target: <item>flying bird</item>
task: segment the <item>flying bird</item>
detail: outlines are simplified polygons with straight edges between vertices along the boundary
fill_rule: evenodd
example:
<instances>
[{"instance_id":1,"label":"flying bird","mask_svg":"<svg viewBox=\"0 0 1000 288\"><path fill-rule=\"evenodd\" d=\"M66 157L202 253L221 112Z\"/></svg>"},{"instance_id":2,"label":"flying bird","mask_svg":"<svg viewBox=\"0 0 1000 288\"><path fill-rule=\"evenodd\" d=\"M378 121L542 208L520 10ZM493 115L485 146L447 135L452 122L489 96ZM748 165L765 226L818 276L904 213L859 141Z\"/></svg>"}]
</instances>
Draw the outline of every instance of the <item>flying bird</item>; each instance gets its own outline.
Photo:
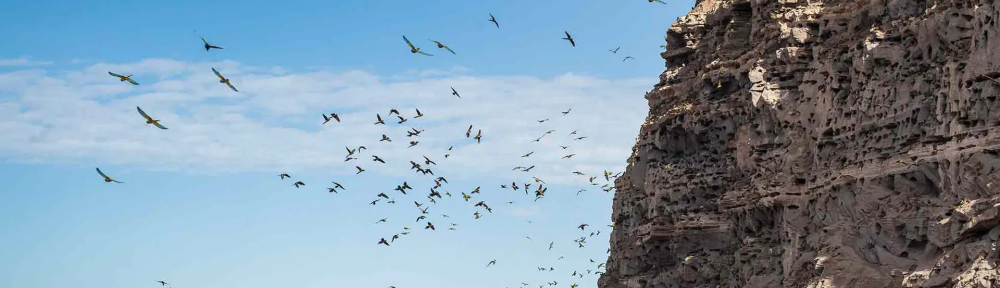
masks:
<instances>
[{"instance_id":1,"label":"flying bird","mask_svg":"<svg viewBox=\"0 0 1000 288\"><path fill-rule=\"evenodd\" d=\"M453 92L452 95L457 96L455 97L461 98L461 97L457 91L452 87L450 87Z\"/></svg>"},{"instance_id":2,"label":"flying bird","mask_svg":"<svg viewBox=\"0 0 1000 288\"><path fill-rule=\"evenodd\" d=\"M436 230L434 225L431 222L427 222L427 226L424 228L427 229Z\"/></svg>"},{"instance_id":3,"label":"flying bird","mask_svg":"<svg viewBox=\"0 0 1000 288\"><path fill-rule=\"evenodd\" d=\"M203 41L205 50L208 51L213 48L216 49L223 49L222 47L211 45L195 30L194 31L199 37Z\"/></svg>"},{"instance_id":4,"label":"flying bird","mask_svg":"<svg viewBox=\"0 0 1000 288\"><path fill-rule=\"evenodd\" d=\"M631 56L628 56L624 58L623 61L623 62L629 59L635 59Z\"/></svg>"},{"instance_id":5,"label":"flying bird","mask_svg":"<svg viewBox=\"0 0 1000 288\"><path fill-rule=\"evenodd\" d=\"M585 227L588 226L589 226L589 224L585 224L585 223L580 225L577 227L581 230L585 230Z\"/></svg>"},{"instance_id":6,"label":"flying bird","mask_svg":"<svg viewBox=\"0 0 1000 288\"><path fill-rule=\"evenodd\" d=\"M487 267L492 266L490 265L495 265L496 263L496 259L492 259L486 266Z\"/></svg>"},{"instance_id":7,"label":"flying bird","mask_svg":"<svg viewBox=\"0 0 1000 288\"><path fill-rule=\"evenodd\" d=\"M467 139L468 138L470 137L473 125L470 125L470 126L467 131L465 135L466 135Z\"/></svg>"},{"instance_id":8,"label":"flying bird","mask_svg":"<svg viewBox=\"0 0 1000 288\"><path fill-rule=\"evenodd\" d=\"M417 115L412 118L419 118L424 116L420 111L420 110L415 108Z\"/></svg>"},{"instance_id":9,"label":"flying bird","mask_svg":"<svg viewBox=\"0 0 1000 288\"><path fill-rule=\"evenodd\" d=\"M571 43L574 48L575 46L575 42L571 36L567 31L564 31L566 37L561 39L567 40Z\"/></svg>"},{"instance_id":10,"label":"flying bird","mask_svg":"<svg viewBox=\"0 0 1000 288\"><path fill-rule=\"evenodd\" d=\"M400 119L397 124L401 124L407 121L407 119L405 119L405 118L401 116L396 116Z\"/></svg>"},{"instance_id":11,"label":"flying bird","mask_svg":"<svg viewBox=\"0 0 1000 288\"><path fill-rule=\"evenodd\" d=\"M571 154L567 155L561 158L565 159L568 159L574 156L576 154Z\"/></svg>"},{"instance_id":12,"label":"flying bird","mask_svg":"<svg viewBox=\"0 0 1000 288\"><path fill-rule=\"evenodd\" d=\"M496 27L499 28L499 25L495 17L490 13L491 19L490 17L489 21L495 23Z\"/></svg>"},{"instance_id":13,"label":"flying bird","mask_svg":"<svg viewBox=\"0 0 1000 288\"><path fill-rule=\"evenodd\" d=\"M373 159L373 161L378 162L380 162L384 164L385 162L385 161L376 155L372 155Z\"/></svg>"},{"instance_id":14,"label":"flying bird","mask_svg":"<svg viewBox=\"0 0 1000 288\"><path fill-rule=\"evenodd\" d=\"M572 109L572 108L571 108L566 111L564 111L560 112L564 115L567 115Z\"/></svg>"},{"instance_id":15,"label":"flying bird","mask_svg":"<svg viewBox=\"0 0 1000 288\"><path fill-rule=\"evenodd\" d=\"M384 134L383 133L381 141L379 142L385 141L392 142L391 139Z\"/></svg>"},{"instance_id":16,"label":"flying bird","mask_svg":"<svg viewBox=\"0 0 1000 288\"><path fill-rule=\"evenodd\" d=\"M422 54L428 56L434 56L425 52L420 51L420 48L415 47L404 35L403 38L404 40L411 49L411 53L417 53Z\"/></svg>"},{"instance_id":17,"label":"flying bird","mask_svg":"<svg viewBox=\"0 0 1000 288\"><path fill-rule=\"evenodd\" d=\"M165 130L169 129L163 126L158 122L161 120L158 120L154 119L147 114L140 108L137 105L137 109L141 116L146 119L146 125L152 124L157 127L164 130Z\"/></svg>"},{"instance_id":18,"label":"flying bird","mask_svg":"<svg viewBox=\"0 0 1000 288\"><path fill-rule=\"evenodd\" d=\"M298 181L294 183L293 182L293 186L295 186L297 188L301 187L299 186L303 186L305 185L302 181Z\"/></svg>"},{"instance_id":19,"label":"flying bird","mask_svg":"<svg viewBox=\"0 0 1000 288\"><path fill-rule=\"evenodd\" d=\"M161 280L156 282L161 284L161 286L166 286L170 285L166 282Z\"/></svg>"},{"instance_id":20,"label":"flying bird","mask_svg":"<svg viewBox=\"0 0 1000 288\"><path fill-rule=\"evenodd\" d=\"M384 125L385 123L379 114L377 114L377 119L378 121L373 124L375 125L382 124Z\"/></svg>"},{"instance_id":21,"label":"flying bird","mask_svg":"<svg viewBox=\"0 0 1000 288\"><path fill-rule=\"evenodd\" d=\"M382 238L381 239L378 243L380 245L385 244L383 245L390 246L390 245L386 239Z\"/></svg>"},{"instance_id":22,"label":"flying bird","mask_svg":"<svg viewBox=\"0 0 1000 288\"><path fill-rule=\"evenodd\" d=\"M477 143L481 143L481 137L482 139L481 133L481 129L479 129L477 135L473 138L477 140Z\"/></svg>"},{"instance_id":23,"label":"flying bird","mask_svg":"<svg viewBox=\"0 0 1000 288\"><path fill-rule=\"evenodd\" d=\"M229 79L226 78L222 75L213 67L212 70L214 73L220 80L219 82L225 84L235 92L239 92L231 83Z\"/></svg>"},{"instance_id":24,"label":"flying bird","mask_svg":"<svg viewBox=\"0 0 1000 288\"><path fill-rule=\"evenodd\" d=\"M356 166L356 169L359 171L355 174L359 174L365 171L365 170L358 166Z\"/></svg>"},{"instance_id":25,"label":"flying bird","mask_svg":"<svg viewBox=\"0 0 1000 288\"><path fill-rule=\"evenodd\" d=\"M119 81L126 81L134 85L140 85L140 84L130 78L133 75L131 74L126 76L115 73L109 71L108 73L112 76L117 77L121 80Z\"/></svg>"},{"instance_id":26,"label":"flying bird","mask_svg":"<svg viewBox=\"0 0 1000 288\"><path fill-rule=\"evenodd\" d=\"M104 181L109 183L112 182L119 183L123 183L112 178L103 173L99 168L96 168L96 170L104 179Z\"/></svg>"},{"instance_id":27,"label":"flying bird","mask_svg":"<svg viewBox=\"0 0 1000 288\"><path fill-rule=\"evenodd\" d=\"M608 52L609 51L613 53L617 53L617 51L621 48L619 47L615 48L617 49L611 50L609 48Z\"/></svg>"},{"instance_id":28,"label":"flying bird","mask_svg":"<svg viewBox=\"0 0 1000 288\"><path fill-rule=\"evenodd\" d=\"M456 54L451 48L446 45L445 45L438 41L428 39L436 44L438 48L442 48L445 49L454 54Z\"/></svg>"},{"instance_id":29,"label":"flying bird","mask_svg":"<svg viewBox=\"0 0 1000 288\"><path fill-rule=\"evenodd\" d=\"M283 174L279 174L279 176L282 180L286 178L291 178L289 174L285 173L281 173Z\"/></svg>"},{"instance_id":30,"label":"flying bird","mask_svg":"<svg viewBox=\"0 0 1000 288\"><path fill-rule=\"evenodd\" d=\"M523 158L524 158L528 157L534 153L534 151L533 151L531 152L530 152L526 154L521 156Z\"/></svg>"}]
</instances>

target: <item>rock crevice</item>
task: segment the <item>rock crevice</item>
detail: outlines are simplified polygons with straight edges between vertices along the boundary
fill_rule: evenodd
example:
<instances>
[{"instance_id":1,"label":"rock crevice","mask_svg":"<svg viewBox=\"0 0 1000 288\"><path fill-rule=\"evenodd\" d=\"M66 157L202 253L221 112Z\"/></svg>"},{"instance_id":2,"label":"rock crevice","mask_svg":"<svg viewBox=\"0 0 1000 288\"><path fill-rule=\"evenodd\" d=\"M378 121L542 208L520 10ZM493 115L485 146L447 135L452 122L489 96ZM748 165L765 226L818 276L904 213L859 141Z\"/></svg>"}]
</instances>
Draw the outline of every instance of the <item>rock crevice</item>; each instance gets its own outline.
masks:
<instances>
[{"instance_id":1,"label":"rock crevice","mask_svg":"<svg viewBox=\"0 0 1000 288\"><path fill-rule=\"evenodd\" d=\"M610 257L599 287L1000 287L1000 78L1000 4L987 0L699 0L690 13L676 21L667 32L666 69L647 96L649 111L625 173L616 180Z\"/></svg>"}]
</instances>

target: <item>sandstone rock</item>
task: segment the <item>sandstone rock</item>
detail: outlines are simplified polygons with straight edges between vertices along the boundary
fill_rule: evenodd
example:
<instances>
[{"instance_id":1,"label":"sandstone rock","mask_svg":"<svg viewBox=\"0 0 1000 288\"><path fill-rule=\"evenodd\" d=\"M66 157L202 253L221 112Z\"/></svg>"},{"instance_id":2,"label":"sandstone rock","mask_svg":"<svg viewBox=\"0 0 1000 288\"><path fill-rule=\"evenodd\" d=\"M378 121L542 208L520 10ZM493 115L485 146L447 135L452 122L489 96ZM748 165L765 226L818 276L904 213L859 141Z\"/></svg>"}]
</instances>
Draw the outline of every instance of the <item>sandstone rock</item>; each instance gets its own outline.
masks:
<instances>
[{"instance_id":1,"label":"sandstone rock","mask_svg":"<svg viewBox=\"0 0 1000 288\"><path fill-rule=\"evenodd\" d=\"M641 130L626 172L616 180L610 257L599 287L1000 287L1000 114L1000 44L1000 2L979 0L700 0L688 15L677 20L667 31L666 69L654 89L646 95L650 113Z\"/></svg>"}]
</instances>

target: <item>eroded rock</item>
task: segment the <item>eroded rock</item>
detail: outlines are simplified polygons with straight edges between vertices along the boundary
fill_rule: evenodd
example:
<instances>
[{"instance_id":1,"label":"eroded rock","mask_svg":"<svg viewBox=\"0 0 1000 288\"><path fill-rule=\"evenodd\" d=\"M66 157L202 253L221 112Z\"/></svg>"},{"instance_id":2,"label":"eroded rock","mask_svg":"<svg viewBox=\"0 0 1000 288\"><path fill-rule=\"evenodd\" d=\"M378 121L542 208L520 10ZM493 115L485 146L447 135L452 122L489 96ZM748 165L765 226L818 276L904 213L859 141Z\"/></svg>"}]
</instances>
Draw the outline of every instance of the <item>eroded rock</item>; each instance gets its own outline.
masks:
<instances>
[{"instance_id":1,"label":"eroded rock","mask_svg":"<svg viewBox=\"0 0 1000 288\"><path fill-rule=\"evenodd\" d=\"M990 1L900 0L703 0L687 15L677 20L666 33L668 48L662 55L668 65L654 89L646 95L650 111L623 176L616 180L610 257L599 287L1000 287L1000 116L1000 24L1000 4Z\"/></svg>"}]
</instances>

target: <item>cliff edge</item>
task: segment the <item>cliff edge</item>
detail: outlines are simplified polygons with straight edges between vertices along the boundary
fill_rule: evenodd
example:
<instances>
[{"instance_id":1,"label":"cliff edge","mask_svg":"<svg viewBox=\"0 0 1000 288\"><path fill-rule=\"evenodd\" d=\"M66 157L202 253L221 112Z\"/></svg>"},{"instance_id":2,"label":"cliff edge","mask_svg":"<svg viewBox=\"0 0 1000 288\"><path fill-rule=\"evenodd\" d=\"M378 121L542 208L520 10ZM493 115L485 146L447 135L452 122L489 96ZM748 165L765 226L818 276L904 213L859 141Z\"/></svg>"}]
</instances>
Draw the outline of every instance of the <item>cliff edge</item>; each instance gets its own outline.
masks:
<instances>
[{"instance_id":1,"label":"cliff edge","mask_svg":"<svg viewBox=\"0 0 1000 288\"><path fill-rule=\"evenodd\" d=\"M700 0L689 14L677 20L667 31L666 70L647 96L650 113L642 127L626 172L616 180L610 255L600 288L679 287L1000 287L1000 80L1000 3L988 0Z\"/></svg>"}]
</instances>

